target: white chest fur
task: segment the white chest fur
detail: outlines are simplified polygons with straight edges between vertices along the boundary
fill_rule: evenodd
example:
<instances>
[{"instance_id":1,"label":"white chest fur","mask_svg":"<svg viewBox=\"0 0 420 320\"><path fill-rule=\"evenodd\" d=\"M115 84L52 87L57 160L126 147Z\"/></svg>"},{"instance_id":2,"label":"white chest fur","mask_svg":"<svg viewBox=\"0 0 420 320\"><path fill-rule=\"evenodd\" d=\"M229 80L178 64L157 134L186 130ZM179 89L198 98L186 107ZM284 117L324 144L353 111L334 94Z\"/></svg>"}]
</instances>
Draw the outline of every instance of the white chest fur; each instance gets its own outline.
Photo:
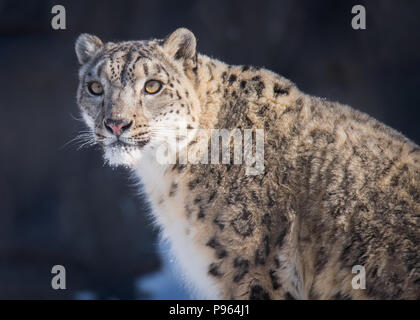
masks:
<instances>
[{"instance_id":1,"label":"white chest fur","mask_svg":"<svg viewBox=\"0 0 420 320\"><path fill-rule=\"evenodd\" d=\"M181 178L165 173L168 165L161 165L156 162L154 158L145 156L136 167L135 172L140 177L143 187L143 191L150 203L151 210L156 222L161 229L163 241L169 241L171 252L176 262L176 267L181 269L182 275L184 282L195 298L208 299L217 299L221 298L217 284L208 274L208 268L213 254L205 244L208 239L203 238L203 230L192 227L190 222L187 217L185 206L188 193ZM170 197L169 194L174 182L177 186L177 190L176 194Z\"/></svg>"}]
</instances>

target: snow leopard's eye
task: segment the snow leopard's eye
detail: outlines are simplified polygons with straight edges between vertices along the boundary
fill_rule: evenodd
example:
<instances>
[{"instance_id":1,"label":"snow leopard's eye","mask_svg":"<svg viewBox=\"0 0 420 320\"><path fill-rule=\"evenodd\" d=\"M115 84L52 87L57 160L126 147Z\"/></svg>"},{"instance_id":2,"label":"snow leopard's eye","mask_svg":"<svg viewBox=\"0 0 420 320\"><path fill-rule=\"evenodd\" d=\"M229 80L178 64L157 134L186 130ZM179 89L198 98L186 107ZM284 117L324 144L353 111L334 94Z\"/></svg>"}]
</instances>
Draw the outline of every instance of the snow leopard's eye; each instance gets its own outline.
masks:
<instances>
[{"instance_id":1,"label":"snow leopard's eye","mask_svg":"<svg viewBox=\"0 0 420 320\"><path fill-rule=\"evenodd\" d=\"M88 89L91 94L96 95L102 95L103 93L103 87L99 82L93 81L88 83Z\"/></svg>"},{"instance_id":2,"label":"snow leopard's eye","mask_svg":"<svg viewBox=\"0 0 420 320\"><path fill-rule=\"evenodd\" d=\"M150 80L148 81L147 81L144 88L147 93L151 94L155 94L160 91L162 87L162 83L160 81L156 80Z\"/></svg>"}]
</instances>

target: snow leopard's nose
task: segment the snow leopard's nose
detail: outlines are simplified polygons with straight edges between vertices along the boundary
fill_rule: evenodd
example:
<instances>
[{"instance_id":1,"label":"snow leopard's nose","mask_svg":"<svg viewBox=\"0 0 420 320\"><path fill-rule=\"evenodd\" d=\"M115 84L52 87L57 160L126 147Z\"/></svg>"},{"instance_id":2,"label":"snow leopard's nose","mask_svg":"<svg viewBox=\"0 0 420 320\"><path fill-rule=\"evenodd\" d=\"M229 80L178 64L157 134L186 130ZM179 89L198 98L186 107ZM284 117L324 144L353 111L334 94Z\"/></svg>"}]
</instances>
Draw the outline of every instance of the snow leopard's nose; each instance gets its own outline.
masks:
<instances>
[{"instance_id":1,"label":"snow leopard's nose","mask_svg":"<svg viewBox=\"0 0 420 320\"><path fill-rule=\"evenodd\" d=\"M107 131L117 136L119 136L124 132L128 130L132 125L133 122L125 119L106 119L104 122L105 127Z\"/></svg>"}]
</instances>

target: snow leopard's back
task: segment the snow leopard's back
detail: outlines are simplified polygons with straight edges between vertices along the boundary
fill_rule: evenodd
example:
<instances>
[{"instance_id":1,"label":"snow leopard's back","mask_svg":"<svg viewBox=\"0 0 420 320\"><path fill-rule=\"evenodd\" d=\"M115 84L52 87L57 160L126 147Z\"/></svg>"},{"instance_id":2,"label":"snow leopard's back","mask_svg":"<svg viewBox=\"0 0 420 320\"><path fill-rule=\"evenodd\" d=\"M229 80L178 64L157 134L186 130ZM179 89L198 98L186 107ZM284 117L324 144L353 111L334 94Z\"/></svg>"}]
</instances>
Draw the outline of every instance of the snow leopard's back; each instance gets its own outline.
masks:
<instances>
[{"instance_id":1,"label":"snow leopard's back","mask_svg":"<svg viewBox=\"0 0 420 320\"><path fill-rule=\"evenodd\" d=\"M229 294L235 298L310 298L315 299L346 298L420 298L420 260L418 247L420 243L420 148L402 135L372 118L349 107L303 94L291 82L268 71L245 66L230 67L220 74L219 84L222 88L220 98L221 108L217 117L215 128L263 128L265 133L264 156L264 174L247 176L244 167L232 165L206 165L190 167L194 189L200 196L196 202L205 222L215 224L213 237L209 240L216 251L223 252L222 248L235 253L213 261L213 274L228 282ZM366 273L366 289L354 289L351 282L358 273L351 273L354 266L363 266Z\"/></svg>"}]
</instances>

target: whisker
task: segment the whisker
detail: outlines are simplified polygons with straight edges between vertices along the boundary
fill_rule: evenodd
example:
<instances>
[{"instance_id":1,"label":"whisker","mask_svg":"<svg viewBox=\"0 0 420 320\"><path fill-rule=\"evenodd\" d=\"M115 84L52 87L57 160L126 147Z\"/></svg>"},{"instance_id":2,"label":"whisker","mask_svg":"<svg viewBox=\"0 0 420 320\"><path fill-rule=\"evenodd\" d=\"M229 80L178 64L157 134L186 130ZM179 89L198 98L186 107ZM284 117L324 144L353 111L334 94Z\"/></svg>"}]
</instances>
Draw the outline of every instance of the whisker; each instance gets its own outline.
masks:
<instances>
[{"instance_id":1,"label":"whisker","mask_svg":"<svg viewBox=\"0 0 420 320\"><path fill-rule=\"evenodd\" d=\"M98 142L103 142L105 137L97 137L93 132L89 130L90 131L82 131L75 137L69 141L59 148L59 151L63 149L68 145L72 143L74 143L80 146L78 146L77 150L79 150L86 146L92 146L98 144Z\"/></svg>"},{"instance_id":2,"label":"whisker","mask_svg":"<svg viewBox=\"0 0 420 320\"><path fill-rule=\"evenodd\" d=\"M81 145L77 148L78 151L85 147L93 146L97 144L97 142L93 140L88 140L90 141L87 141Z\"/></svg>"},{"instance_id":3,"label":"whisker","mask_svg":"<svg viewBox=\"0 0 420 320\"><path fill-rule=\"evenodd\" d=\"M77 142L84 139L89 138L86 136L84 136L88 134L78 134L78 135L62 145L59 149L60 150L64 149L66 146L74 142Z\"/></svg>"},{"instance_id":4,"label":"whisker","mask_svg":"<svg viewBox=\"0 0 420 320\"><path fill-rule=\"evenodd\" d=\"M69 114L72 119L80 122L84 122L83 118L81 117L77 117L70 113L71 114Z\"/></svg>"}]
</instances>

